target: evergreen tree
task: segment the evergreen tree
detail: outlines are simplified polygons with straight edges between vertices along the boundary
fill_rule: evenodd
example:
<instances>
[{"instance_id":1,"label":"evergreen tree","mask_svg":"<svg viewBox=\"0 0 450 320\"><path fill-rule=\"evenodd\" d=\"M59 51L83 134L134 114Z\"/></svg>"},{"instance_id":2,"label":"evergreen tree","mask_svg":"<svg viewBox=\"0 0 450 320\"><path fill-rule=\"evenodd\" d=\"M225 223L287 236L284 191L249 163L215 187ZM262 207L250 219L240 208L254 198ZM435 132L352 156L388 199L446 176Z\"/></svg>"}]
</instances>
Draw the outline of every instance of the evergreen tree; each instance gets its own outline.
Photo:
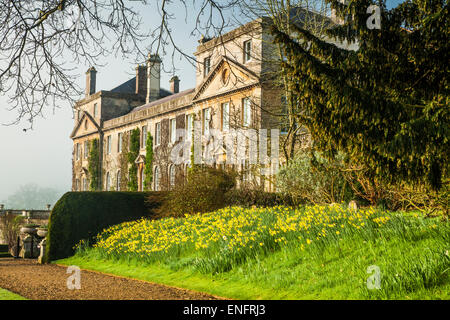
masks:
<instances>
[{"instance_id":1,"label":"evergreen tree","mask_svg":"<svg viewBox=\"0 0 450 320\"><path fill-rule=\"evenodd\" d=\"M316 148L332 154L339 150L343 151L354 161L365 165L373 177L380 177L389 182L406 181L411 183L422 182L436 190L441 188L443 179L448 177L449 149L449 85L448 81L449 43L448 5L446 0L415 0L407 1L390 10L386 9L385 1L353 0L345 5L336 0L326 0L345 23L331 26L327 31L328 36L340 41L357 42L357 50L340 49L335 43L323 40L306 30L293 24L294 33L288 34L273 27L275 41L281 44L287 59L283 61L283 69L292 81L292 90L299 96L298 103L304 107L301 116L311 132ZM371 4L377 4L381 10L381 29L370 29L367 22L372 14L366 11Z\"/></svg>"}]
</instances>

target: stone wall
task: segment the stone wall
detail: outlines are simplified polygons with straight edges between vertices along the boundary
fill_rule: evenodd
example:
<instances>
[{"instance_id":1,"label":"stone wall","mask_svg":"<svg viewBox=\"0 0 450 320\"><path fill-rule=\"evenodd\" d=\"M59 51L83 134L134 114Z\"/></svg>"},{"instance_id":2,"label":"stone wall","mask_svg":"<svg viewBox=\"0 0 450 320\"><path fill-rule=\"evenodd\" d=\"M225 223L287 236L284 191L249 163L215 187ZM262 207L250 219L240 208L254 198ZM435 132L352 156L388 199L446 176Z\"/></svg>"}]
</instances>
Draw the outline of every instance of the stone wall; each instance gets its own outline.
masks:
<instances>
[{"instance_id":1,"label":"stone wall","mask_svg":"<svg viewBox=\"0 0 450 320\"><path fill-rule=\"evenodd\" d=\"M48 224L49 219L51 211L47 210L11 210L7 209L8 210L1 210L0 212L0 216L2 216L8 213L11 213L18 216L23 216L25 217L24 223L25 224L36 224L41 225ZM0 244L5 244L5 240L4 240L2 232L0 227ZM27 212L25 216L23 215L24 211Z\"/></svg>"}]
</instances>

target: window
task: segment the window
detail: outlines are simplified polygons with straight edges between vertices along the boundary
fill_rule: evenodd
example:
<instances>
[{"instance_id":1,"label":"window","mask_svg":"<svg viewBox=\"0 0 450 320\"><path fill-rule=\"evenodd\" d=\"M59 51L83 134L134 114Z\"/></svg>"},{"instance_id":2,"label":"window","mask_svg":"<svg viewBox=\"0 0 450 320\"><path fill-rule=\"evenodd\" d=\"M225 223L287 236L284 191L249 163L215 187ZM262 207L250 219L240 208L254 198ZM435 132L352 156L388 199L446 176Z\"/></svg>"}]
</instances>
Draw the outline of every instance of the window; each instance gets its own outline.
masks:
<instances>
[{"instance_id":1,"label":"window","mask_svg":"<svg viewBox=\"0 0 450 320\"><path fill-rule=\"evenodd\" d=\"M106 144L107 150L107 154L111 154L111 136L108 136L107 139L107 146Z\"/></svg>"},{"instance_id":2,"label":"window","mask_svg":"<svg viewBox=\"0 0 450 320\"><path fill-rule=\"evenodd\" d=\"M86 177L84 177L82 181L83 181L83 191L88 191L88 185Z\"/></svg>"},{"instance_id":3,"label":"window","mask_svg":"<svg viewBox=\"0 0 450 320\"><path fill-rule=\"evenodd\" d=\"M252 43L251 40L249 40L244 42L244 63L245 63L251 60L251 47Z\"/></svg>"},{"instance_id":4,"label":"window","mask_svg":"<svg viewBox=\"0 0 450 320\"><path fill-rule=\"evenodd\" d=\"M109 172L107 172L106 177L106 186L105 190L108 191L110 190L111 184L111 177Z\"/></svg>"},{"instance_id":5,"label":"window","mask_svg":"<svg viewBox=\"0 0 450 320\"><path fill-rule=\"evenodd\" d=\"M211 109L209 108L205 109L203 109L203 134L205 135L209 135L210 129L211 111Z\"/></svg>"},{"instance_id":6,"label":"window","mask_svg":"<svg viewBox=\"0 0 450 320\"><path fill-rule=\"evenodd\" d=\"M170 122L170 141L171 143L175 143L176 141L176 119L171 119Z\"/></svg>"},{"instance_id":7,"label":"window","mask_svg":"<svg viewBox=\"0 0 450 320\"><path fill-rule=\"evenodd\" d=\"M123 135L123 133L118 133L118 148L117 146L118 153L121 153L122 151Z\"/></svg>"},{"instance_id":8,"label":"window","mask_svg":"<svg viewBox=\"0 0 450 320\"><path fill-rule=\"evenodd\" d=\"M204 63L204 76L206 76L210 73L211 69L211 58L209 57L207 58L205 58Z\"/></svg>"},{"instance_id":9,"label":"window","mask_svg":"<svg viewBox=\"0 0 450 320\"><path fill-rule=\"evenodd\" d=\"M222 104L222 130L224 131L228 131L229 129L229 103L227 102Z\"/></svg>"},{"instance_id":10,"label":"window","mask_svg":"<svg viewBox=\"0 0 450 320\"><path fill-rule=\"evenodd\" d=\"M119 191L120 191L121 179L121 172L119 169L117 173L116 186L116 190Z\"/></svg>"},{"instance_id":11,"label":"window","mask_svg":"<svg viewBox=\"0 0 450 320\"><path fill-rule=\"evenodd\" d=\"M147 136L147 126L143 126L142 129L142 135L141 148L145 148L146 144Z\"/></svg>"},{"instance_id":12,"label":"window","mask_svg":"<svg viewBox=\"0 0 450 320\"><path fill-rule=\"evenodd\" d=\"M98 106L96 102L94 105L94 112L93 110L94 117L97 117L98 113Z\"/></svg>"},{"instance_id":13,"label":"window","mask_svg":"<svg viewBox=\"0 0 450 320\"><path fill-rule=\"evenodd\" d=\"M251 123L251 103L250 98L244 98L242 104L243 102L243 126L245 127L249 127Z\"/></svg>"},{"instance_id":14,"label":"window","mask_svg":"<svg viewBox=\"0 0 450 320\"><path fill-rule=\"evenodd\" d=\"M85 130L89 129L88 128L88 122L86 119L84 123Z\"/></svg>"},{"instance_id":15,"label":"window","mask_svg":"<svg viewBox=\"0 0 450 320\"><path fill-rule=\"evenodd\" d=\"M145 183L145 175L144 170L142 170L141 179L141 191L145 191L145 185L144 187Z\"/></svg>"},{"instance_id":16,"label":"window","mask_svg":"<svg viewBox=\"0 0 450 320\"><path fill-rule=\"evenodd\" d=\"M80 121L81 119L80 120L81 116L81 111L79 110L77 110L77 120Z\"/></svg>"},{"instance_id":17,"label":"window","mask_svg":"<svg viewBox=\"0 0 450 320\"><path fill-rule=\"evenodd\" d=\"M161 141L161 124L160 122L155 124L155 145L160 145Z\"/></svg>"},{"instance_id":18,"label":"window","mask_svg":"<svg viewBox=\"0 0 450 320\"><path fill-rule=\"evenodd\" d=\"M159 167L155 167L154 176L154 189L155 191L159 191L160 183L160 178Z\"/></svg>"},{"instance_id":19,"label":"window","mask_svg":"<svg viewBox=\"0 0 450 320\"><path fill-rule=\"evenodd\" d=\"M78 142L75 147L76 159L77 160L81 159L80 158L80 145Z\"/></svg>"},{"instance_id":20,"label":"window","mask_svg":"<svg viewBox=\"0 0 450 320\"><path fill-rule=\"evenodd\" d=\"M175 185L175 165L171 165L169 168L169 178L170 188L173 188Z\"/></svg>"},{"instance_id":21,"label":"window","mask_svg":"<svg viewBox=\"0 0 450 320\"><path fill-rule=\"evenodd\" d=\"M187 115L187 121L186 119L187 125L186 124L187 131L186 136L187 134L186 140L192 140L193 138L194 123L193 119L193 115L192 114L188 114L190 115Z\"/></svg>"},{"instance_id":22,"label":"window","mask_svg":"<svg viewBox=\"0 0 450 320\"><path fill-rule=\"evenodd\" d=\"M84 157L86 160L89 156L89 141L85 141L84 144Z\"/></svg>"},{"instance_id":23,"label":"window","mask_svg":"<svg viewBox=\"0 0 450 320\"><path fill-rule=\"evenodd\" d=\"M80 191L80 183L79 179L76 179L75 182L75 189L73 190L77 191Z\"/></svg>"}]
</instances>

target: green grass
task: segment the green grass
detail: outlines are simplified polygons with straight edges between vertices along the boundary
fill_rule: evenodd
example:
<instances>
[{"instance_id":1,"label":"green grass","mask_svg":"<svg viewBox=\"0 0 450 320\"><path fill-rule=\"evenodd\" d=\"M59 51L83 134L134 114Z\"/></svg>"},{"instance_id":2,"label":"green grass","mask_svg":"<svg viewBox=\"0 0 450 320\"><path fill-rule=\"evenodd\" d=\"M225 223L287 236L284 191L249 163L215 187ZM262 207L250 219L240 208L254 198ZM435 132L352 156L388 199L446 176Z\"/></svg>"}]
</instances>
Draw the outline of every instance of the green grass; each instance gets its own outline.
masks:
<instances>
[{"instance_id":1,"label":"green grass","mask_svg":"<svg viewBox=\"0 0 450 320\"><path fill-rule=\"evenodd\" d=\"M4 289L0 288L0 300L27 300L27 299L21 296Z\"/></svg>"},{"instance_id":2,"label":"green grass","mask_svg":"<svg viewBox=\"0 0 450 320\"><path fill-rule=\"evenodd\" d=\"M378 212L367 218L361 218L365 223L364 227L357 228L346 224L337 236L327 228L327 236L316 238L323 229L322 218L312 221L307 229L281 232L272 238L260 231L255 242L265 244L260 247L250 249L251 242L228 251L222 250L218 243L211 240L208 248L196 249L185 243L178 243L162 253L158 252L143 255L118 251L107 252L103 247L80 250L75 256L55 262L66 265L76 265L82 268L207 292L215 295L237 299L450 299L450 256L450 226L436 219L425 219L411 215L389 213L390 220L380 225L372 223L374 218L383 216L388 213ZM311 214L307 210L294 213L278 213L275 219L270 218L273 210L257 211L258 230L263 230L262 225L270 226L273 230L278 223L289 221L288 217L303 217ZM368 289L367 280L372 274L368 273L368 266L378 266L381 272L380 289ZM105 233L106 239L112 235L124 243L119 231L128 228L134 232L146 226L127 224ZM220 211L205 218L208 222L206 229L214 239L213 219L221 220L225 212ZM177 220L154 222L169 229L188 223L190 218ZM333 216L334 222L345 223L325 208L322 217ZM245 211L236 215L241 224L252 212ZM248 233L256 226L247 224L243 230ZM280 244L276 241L282 234L287 240ZM315 240L307 246L301 237ZM200 233L204 225L200 224L195 227ZM166 234L161 231L153 236ZM133 241L127 233L127 241ZM136 237L142 239L142 233ZM189 226L194 227L191 220Z\"/></svg>"}]
</instances>

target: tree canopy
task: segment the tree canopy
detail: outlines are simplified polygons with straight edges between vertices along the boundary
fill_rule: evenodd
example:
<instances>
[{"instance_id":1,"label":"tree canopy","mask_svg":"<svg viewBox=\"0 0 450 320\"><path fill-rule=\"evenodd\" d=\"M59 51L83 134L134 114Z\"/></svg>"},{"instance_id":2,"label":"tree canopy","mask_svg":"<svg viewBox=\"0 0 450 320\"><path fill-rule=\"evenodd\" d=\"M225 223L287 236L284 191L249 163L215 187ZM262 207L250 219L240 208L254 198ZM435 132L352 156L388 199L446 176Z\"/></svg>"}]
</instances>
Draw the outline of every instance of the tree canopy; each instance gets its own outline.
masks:
<instances>
[{"instance_id":1,"label":"tree canopy","mask_svg":"<svg viewBox=\"0 0 450 320\"><path fill-rule=\"evenodd\" d=\"M402 3L388 11L384 0L379 2L381 17L381 29L370 29L366 23L372 13L367 13L367 8L375 2L367 0L353 0L344 5L336 0L327 0L343 23L333 25L327 31L328 40L324 40L298 26L292 26L294 32L288 34L274 27L275 42L282 44L283 52L287 58L283 62L283 67L292 83L291 87L298 97L298 102L304 108L300 116L311 132L316 148L333 154L339 150L345 152L351 160L366 166L372 174L390 182L403 181L424 183L434 189L440 189L444 177L448 176L449 136L449 91L448 82L449 44L448 5L446 0L413 0ZM344 42L357 44L357 50L350 50L336 44Z\"/></svg>"}]
</instances>

